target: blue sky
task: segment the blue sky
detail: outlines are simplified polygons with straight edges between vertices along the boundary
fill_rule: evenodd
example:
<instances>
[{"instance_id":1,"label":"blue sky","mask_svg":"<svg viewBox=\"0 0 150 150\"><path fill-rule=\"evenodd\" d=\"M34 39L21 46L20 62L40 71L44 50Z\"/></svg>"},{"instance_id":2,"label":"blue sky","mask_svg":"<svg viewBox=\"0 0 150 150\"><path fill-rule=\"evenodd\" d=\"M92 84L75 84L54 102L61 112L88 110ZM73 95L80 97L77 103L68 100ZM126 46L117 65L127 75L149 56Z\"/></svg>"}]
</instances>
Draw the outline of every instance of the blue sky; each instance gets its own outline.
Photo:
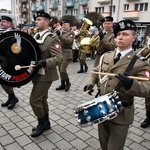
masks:
<instances>
[{"instance_id":1,"label":"blue sky","mask_svg":"<svg viewBox=\"0 0 150 150\"><path fill-rule=\"evenodd\" d=\"M11 10L11 0L0 0L0 9L3 9L1 8Z\"/></svg>"}]
</instances>

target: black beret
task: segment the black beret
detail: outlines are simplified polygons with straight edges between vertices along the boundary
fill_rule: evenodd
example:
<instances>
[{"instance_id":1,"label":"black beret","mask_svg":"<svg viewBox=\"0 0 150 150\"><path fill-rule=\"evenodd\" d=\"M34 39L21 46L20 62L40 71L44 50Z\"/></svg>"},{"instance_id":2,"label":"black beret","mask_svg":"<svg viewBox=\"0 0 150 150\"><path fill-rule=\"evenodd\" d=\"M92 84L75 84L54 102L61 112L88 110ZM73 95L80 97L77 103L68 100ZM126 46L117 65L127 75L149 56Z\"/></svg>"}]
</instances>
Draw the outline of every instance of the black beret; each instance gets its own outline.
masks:
<instances>
[{"instance_id":1,"label":"black beret","mask_svg":"<svg viewBox=\"0 0 150 150\"><path fill-rule=\"evenodd\" d=\"M102 23L108 21L113 21L113 17L109 16L106 17L105 16L102 20Z\"/></svg>"},{"instance_id":2,"label":"black beret","mask_svg":"<svg viewBox=\"0 0 150 150\"><path fill-rule=\"evenodd\" d=\"M67 20L63 20L60 22L60 26L61 25L65 23L71 23Z\"/></svg>"},{"instance_id":3,"label":"black beret","mask_svg":"<svg viewBox=\"0 0 150 150\"><path fill-rule=\"evenodd\" d=\"M0 20L6 20L12 23L12 18L11 18L7 16L1 16Z\"/></svg>"},{"instance_id":4,"label":"black beret","mask_svg":"<svg viewBox=\"0 0 150 150\"><path fill-rule=\"evenodd\" d=\"M50 20L51 18L49 14L44 12L45 11L38 11L34 14L33 18L34 16L34 20L36 20L37 17L42 17L46 18Z\"/></svg>"},{"instance_id":5,"label":"black beret","mask_svg":"<svg viewBox=\"0 0 150 150\"><path fill-rule=\"evenodd\" d=\"M114 34L116 38L118 32L120 31L127 30L131 30L136 31L136 27L135 23L131 20L122 20L118 22L114 28Z\"/></svg>"}]
</instances>

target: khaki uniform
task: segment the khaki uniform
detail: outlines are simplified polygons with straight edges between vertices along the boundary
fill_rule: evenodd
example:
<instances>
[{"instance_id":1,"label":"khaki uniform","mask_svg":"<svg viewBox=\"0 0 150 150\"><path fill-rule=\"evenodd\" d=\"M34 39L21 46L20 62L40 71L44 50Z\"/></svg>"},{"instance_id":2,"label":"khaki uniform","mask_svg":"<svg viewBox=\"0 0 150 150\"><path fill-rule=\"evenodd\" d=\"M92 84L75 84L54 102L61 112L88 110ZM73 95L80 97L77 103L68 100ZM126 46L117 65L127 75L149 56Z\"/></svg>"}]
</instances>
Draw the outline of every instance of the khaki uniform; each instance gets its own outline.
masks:
<instances>
[{"instance_id":1,"label":"khaki uniform","mask_svg":"<svg viewBox=\"0 0 150 150\"><path fill-rule=\"evenodd\" d=\"M123 111L118 114L115 118L109 121L106 121L102 123L98 124L98 128L99 138L102 149L103 150L123 150L129 126L129 125L133 123L134 117L134 109L133 105L125 107L124 107ZM114 59L115 51L113 51L108 53L104 54L104 57L102 65L102 72L114 73L116 74L125 72L126 69L129 63L133 57L134 55L134 51L130 52L127 54L115 64L114 63ZM121 88L119 94L119 98L121 102L129 102L133 101L135 95L136 96L145 97L149 97L150 91L150 82L148 81L141 81L133 80L133 83L131 87L128 91L125 91L124 87ZM100 84L100 94L103 95L105 94L113 91L119 81L116 77L108 77L108 80L103 83ZM137 60L130 74L131 76L144 77L144 70L149 70L147 63L140 60ZM94 86L97 81L98 79L99 81L99 75L95 74L91 74L90 79L87 84L91 84ZM98 68L95 68L94 71L98 71Z\"/></svg>"},{"instance_id":2,"label":"khaki uniform","mask_svg":"<svg viewBox=\"0 0 150 150\"><path fill-rule=\"evenodd\" d=\"M96 57L94 63L94 67L98 66L101 55L104 54L104 53L115 49L116 46L114 38L114 33L110 30L109 32L105 34L102 40L100 40L99 44L96 48L97 52Z\"/></svg>"},{"instance_id":3,"label":"khaki uniform","mask_svg":"<svg viewBox=\"0 0 150 150\"><path fill-rule=\"evenodd\" d=\"M72 46L75 36L74 32L70 30L66 30L68 31L64 31L59 37L62 49L63 57L63 61L61 65L59 66L60 76L61 80L67 80L69 79L67 71L67 68L70 62L72 62L73 57L72 54Z\"/></svg>"},{"instance_id":4,"label":"khaki uniform","mask_svg":"<svg viewBox=\"0 0 150 150\"><path fill-rule=\"evenodd\" d=\"M60 43L58 38L53 36L49 36L51 35L47 36L43 43L39 45L41 52L41 59L46 60L45 76L38 73L33 79L33 86L32 91L30 97L30 103L35 115L39 118L41 118L45 115L43 114L48 114L49 109L48 106L47 100L48 96L48 90L52 83L54 81L59 79L56 66L59 66L62 62L62 53ZM44 35L39 39L40 40L42 39ZM45 34L48 32L49 32L48 30Z\"/></svg>"}]
</instances>

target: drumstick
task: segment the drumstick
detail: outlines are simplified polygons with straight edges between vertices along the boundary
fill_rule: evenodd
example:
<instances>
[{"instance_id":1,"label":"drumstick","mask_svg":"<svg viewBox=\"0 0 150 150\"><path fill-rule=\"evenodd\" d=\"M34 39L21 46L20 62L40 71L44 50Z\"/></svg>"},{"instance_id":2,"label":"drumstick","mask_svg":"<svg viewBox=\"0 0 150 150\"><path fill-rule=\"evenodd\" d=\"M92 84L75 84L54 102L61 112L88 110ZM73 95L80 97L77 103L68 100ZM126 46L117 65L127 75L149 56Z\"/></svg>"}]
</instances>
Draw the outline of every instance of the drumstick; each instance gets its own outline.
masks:
<instances>
[{"instance_id":1,"label":"drumstick","mask_svg":"<svg viewBox=\"0 0 150 150\"><path fill-rule=\"evenodd\" d=\"M82 93L83 94L89 94L87 93L91 90L88 90Z\"/></svg>"},{"instance_id":2,"label":"drumstick","mask_svg":"<svg viewBox=\"0 0 150 150\"><path fill-rule=\"evenodd\" d=\"M23 68L26 68L35 67L35 65L24 66L16 65L15 68L15 70L19 70Z\"/></svg>"},{"instance_id":3,"label":"drumstick","mask_svg":"<svg viewBox=\"0 0 150 150\"><path fill-rule=\"evenodd\" d=\"M104 75L111 76L116 76L118 74L109 73L103 72L99 72L91 71L91 73ZM138 77L132 76L128 76L129 78L134 79L146 81L149 81L149 78Z\"/></svg>"}]
</instances>

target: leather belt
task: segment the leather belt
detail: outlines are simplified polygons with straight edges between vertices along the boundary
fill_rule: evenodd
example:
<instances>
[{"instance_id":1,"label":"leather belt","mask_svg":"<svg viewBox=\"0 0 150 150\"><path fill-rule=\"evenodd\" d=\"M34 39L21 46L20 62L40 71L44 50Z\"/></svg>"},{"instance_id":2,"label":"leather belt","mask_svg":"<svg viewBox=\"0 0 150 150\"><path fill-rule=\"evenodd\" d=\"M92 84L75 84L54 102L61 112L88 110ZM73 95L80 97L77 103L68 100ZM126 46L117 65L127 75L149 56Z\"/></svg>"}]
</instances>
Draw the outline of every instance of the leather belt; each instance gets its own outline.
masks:
<instances>
[{"instance_id":1,"label":"leather belt","mask_svg":"<svg viewBox=\"0 0 150 150\"><path fill-rule=\"evenodd\" d=\"M125 102L121 102L123 107L127 107L132 106L134 101L132 100L133 101Z\"/></svg>"}]
</instances>

